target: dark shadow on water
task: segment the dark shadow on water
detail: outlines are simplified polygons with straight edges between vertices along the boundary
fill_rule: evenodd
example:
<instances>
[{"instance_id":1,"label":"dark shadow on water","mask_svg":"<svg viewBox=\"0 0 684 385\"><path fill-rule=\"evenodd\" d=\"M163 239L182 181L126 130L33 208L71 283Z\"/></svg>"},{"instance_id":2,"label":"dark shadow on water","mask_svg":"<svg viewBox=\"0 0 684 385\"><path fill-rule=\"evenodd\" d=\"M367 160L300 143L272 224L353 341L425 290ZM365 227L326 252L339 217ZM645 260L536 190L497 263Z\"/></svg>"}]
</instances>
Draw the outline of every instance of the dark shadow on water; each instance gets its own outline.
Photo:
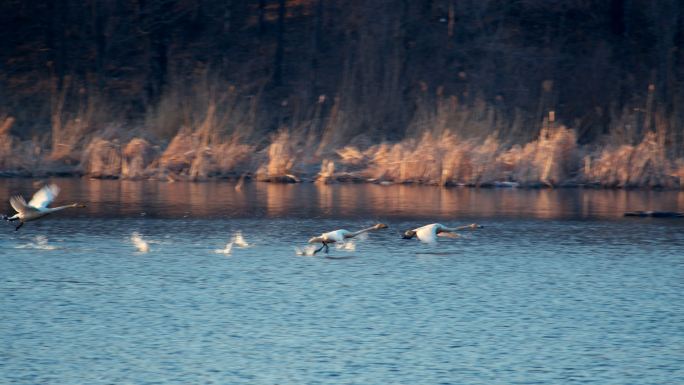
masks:
<instances>
[{"instance_id":1,"label":"dark shadow on water","mask_svg":"<svg viewBox=\"0 0 684 385\"><path fill-rule=\"evenodd\" d=\"M64 280L60 280L40 279L34 279L29 282L34 283L62 283L80 285L89 285L100 286L102 285L94 282L83 281L69 280L68 279Z\"/></svg>"},{"instance_id":2,"label":"dark shadow on water","mask_svg":"<svg viewBox=\"0 0 684 385\"><path fill-rule=\"evenodd\" d=\"M328 256L323 256L324 259L335 260L344 260L357 258L358 257L353 255L345 256L334 256L326 255Z\"/></svg>"},{"instance_id":3,"label":"dark shadow on water","mask_svg":"<svg viewBox=\"0 0 684 385\"><path fill-rule=\"evenodd\" d=\"M414 254L417 255L421 255L440 256L457 256L458 254L454 252L418 252Z\"/></svg>"}]
</instances>

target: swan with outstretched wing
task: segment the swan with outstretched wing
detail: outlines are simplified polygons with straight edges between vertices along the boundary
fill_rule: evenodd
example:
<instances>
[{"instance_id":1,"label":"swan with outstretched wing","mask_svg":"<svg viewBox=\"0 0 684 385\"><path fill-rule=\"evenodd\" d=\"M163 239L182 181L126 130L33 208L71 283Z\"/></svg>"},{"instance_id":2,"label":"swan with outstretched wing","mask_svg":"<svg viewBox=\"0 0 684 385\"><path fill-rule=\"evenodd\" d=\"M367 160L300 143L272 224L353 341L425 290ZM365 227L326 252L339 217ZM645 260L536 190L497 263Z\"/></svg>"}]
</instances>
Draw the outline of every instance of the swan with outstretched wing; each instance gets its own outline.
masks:
<instances>
[{"instance_id":1,"label":"swan with outstretched wing","mask_svg":"<svg viewBox=\"0 0 684 385\"><path fill-rule=\"evenodd\" d=\"M368 232L386 228L389 226L379 223L371 227L367 228L354 232L349 231L344 229L341 229L324 233L319 236L311 238L307 243L320 243L323 245L317 249L312 253L314 254L324 249L327 254L329 249L328 245L340 242L345 242L346 239L349 239Z\"/></svg>"},{"instance_id":2,"label":"swan with outstretched wing","mask_svg":"<svg viewBox=\"0 0 684 385\"><path fill-rule=\"evenodd\" d=\"M59 187L54 184L50 184L43 187L34 194L31 200L27 203L21 195L12 196L9 201L11 205L16 212L16 214L10 217L3 215L3 219L10 221L14 221L18 220L19 224L16 226L15 231L22 227L25 222L36 220L50 214L67 208L80 207L85 207L85 205L78 203L55 207L48 207L56 198L60 191Z\"/></svg>"},{"instance_id":3,"label":"swan with outstretched wing","mask_svg":"<svg viewBox=\"0 0 684 385\"><path fill-rule=\"evenodd\" d=\"M403 239L409 239L416 238L421 241L427 243L435 243L439 237L457 238L461 236L456 231L476 229L484 227L475 223L468 225L460 226L453 228L451 228L439 223L433 223L414 229L405 231L403 235Z\"/></svg>"}]
</instances>

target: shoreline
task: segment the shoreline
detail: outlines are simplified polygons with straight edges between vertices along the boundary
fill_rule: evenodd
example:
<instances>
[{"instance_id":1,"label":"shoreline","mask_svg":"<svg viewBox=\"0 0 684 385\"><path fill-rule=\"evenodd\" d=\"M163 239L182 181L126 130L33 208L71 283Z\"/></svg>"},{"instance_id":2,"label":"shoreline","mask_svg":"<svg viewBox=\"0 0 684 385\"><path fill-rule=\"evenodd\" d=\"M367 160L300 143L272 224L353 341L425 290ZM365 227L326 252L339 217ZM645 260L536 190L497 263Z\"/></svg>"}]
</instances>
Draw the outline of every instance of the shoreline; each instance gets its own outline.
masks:
<instances>
[{"instance_id":1,"label":"shoreline","mask_svg":"<svg viewBox=\"0 0 684 385\"><path fill-rule=\"evenodd\" d=\"M429 186L453 189L463 188L476 189L514 189L531 190L564 189L613 190L662 191L684 191L683 187L652 186L630 185L626 186L601 184L600 182L592 183L585 183L573 181L567 181L555 184L539 182L531 183L522 183L514 181L498 181L477 183L456 183L452 182L442 183L434 181L399 181L365 178L358 176L344 175L328 177L324 180L315 176L297 176L290 174L261 178L251 174L215 176L211 176L201 179L193 179L186 175L167 175L167 179L154 176L143 178L126 178L119 176L94 176L78 172L48 172L37 174L14 172L0 171L0 180L15 179L42 179L55 178L101 180L111 180L133 182L140 182L153 181L165 183L219 183L226 182L249 183L292 184L309 184L340 185L370 184L384 186Z\"/></svg>"}]
</instances>

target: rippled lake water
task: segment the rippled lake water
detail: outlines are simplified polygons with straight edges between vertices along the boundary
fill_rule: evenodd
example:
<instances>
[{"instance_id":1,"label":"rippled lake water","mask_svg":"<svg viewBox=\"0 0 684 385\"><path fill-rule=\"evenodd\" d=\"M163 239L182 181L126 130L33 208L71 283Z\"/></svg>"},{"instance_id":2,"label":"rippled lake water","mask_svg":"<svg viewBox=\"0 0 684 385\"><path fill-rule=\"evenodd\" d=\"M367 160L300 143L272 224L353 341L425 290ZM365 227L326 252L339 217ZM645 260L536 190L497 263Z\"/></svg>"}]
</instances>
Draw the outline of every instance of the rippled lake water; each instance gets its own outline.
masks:
<instances>
[{"instance_id":1,"label":"rippled lake water","mask_svg":"<svg viewBox=\"0 0 684 385\"><path fill-rule=\"evenodd\" d=\"M62 190L57 203L79 201L89 205L26 225L18 232L3 222L0 238L0 384L407 384L682 384L684 375L684 219L622 218L624 210L684 210L684 194L676 192L577 190L486 190L407 186L346 185L325 186L248 183L239 192L229 182L197 184L56 179ZM347 248L306 258L295 253L311 236L339 228L358 229L379 221L390 225ZM486 227L457 239L442 239L435 247L400 238L401 230L432 222L451 224L480 223ZM18 193L30 195L35 189L33 180L0 180L1 211L9 212L8 196ZM229 253L221 252L239 231L249 247L233 246ZM148 244L149 252L138 252L131 237L135 231Z\"/></svg>"}]
</instances>

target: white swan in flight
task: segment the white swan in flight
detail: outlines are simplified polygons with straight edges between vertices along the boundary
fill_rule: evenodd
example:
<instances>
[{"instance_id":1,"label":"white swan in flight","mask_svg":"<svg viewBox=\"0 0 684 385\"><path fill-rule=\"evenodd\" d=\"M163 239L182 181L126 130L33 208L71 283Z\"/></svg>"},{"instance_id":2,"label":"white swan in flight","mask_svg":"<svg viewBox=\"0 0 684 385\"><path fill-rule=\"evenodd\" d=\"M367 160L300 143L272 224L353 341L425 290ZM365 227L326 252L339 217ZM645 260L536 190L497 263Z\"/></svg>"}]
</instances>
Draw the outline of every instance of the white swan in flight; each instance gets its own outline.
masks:
<instances>
[{"instance_id":1,"label":"white swan in flight","mask_svg":"<svg viewBox=\"0 0 684 385\"><path fill-rule=\"evenodd\" d=\"M329 250L329 245L338 242L343 242L347 239L352 238L364 233L371 231L387 228L389 226L379 223L371 227L360 230L355 232L351 232L345 229L341 229L324 233L319 236L311 238L307 243L322 243L322 246L314 251L313 254L318 252L325 248L326 254Z\"/></svg>"},{"instance_id":2,"label":"white swan in flight","mask_svg":"<svg viewBox=\"0 0 684 385\"><path fill-rule=\"evenodd\" d=\"M411 230L404 231L403 238L406 239L411 239L415 237L421 241L427 243L433 243L437 241L437 237L442 237L457 238L461 236L455 232L457 231L482 228L483 226L476 224L465 225L452 228L445 226L439 223L433 223Z\"/></svg>"},{"instance_id":3,"label":"white swan in flight","mask_svg":"<svg viewBox=\"0 0 684 385\"><path fill-rule=\"evenodd\" d=\"M13 217L2 216L2 218L8 221L20 220L20 224L16 226L15 231L22 227L25 222L32 221L54 212L60 211L67 208L78 207L86 207L85 205L77 203L61 206L51 208L47 207L57 196L60 190L58 186L54 184L50 184L43 187L35 193L29 203L26 203L25 199L19 195L11 196L10 201L11 205L17 213Z\"/></svg>"}]
</instances>

